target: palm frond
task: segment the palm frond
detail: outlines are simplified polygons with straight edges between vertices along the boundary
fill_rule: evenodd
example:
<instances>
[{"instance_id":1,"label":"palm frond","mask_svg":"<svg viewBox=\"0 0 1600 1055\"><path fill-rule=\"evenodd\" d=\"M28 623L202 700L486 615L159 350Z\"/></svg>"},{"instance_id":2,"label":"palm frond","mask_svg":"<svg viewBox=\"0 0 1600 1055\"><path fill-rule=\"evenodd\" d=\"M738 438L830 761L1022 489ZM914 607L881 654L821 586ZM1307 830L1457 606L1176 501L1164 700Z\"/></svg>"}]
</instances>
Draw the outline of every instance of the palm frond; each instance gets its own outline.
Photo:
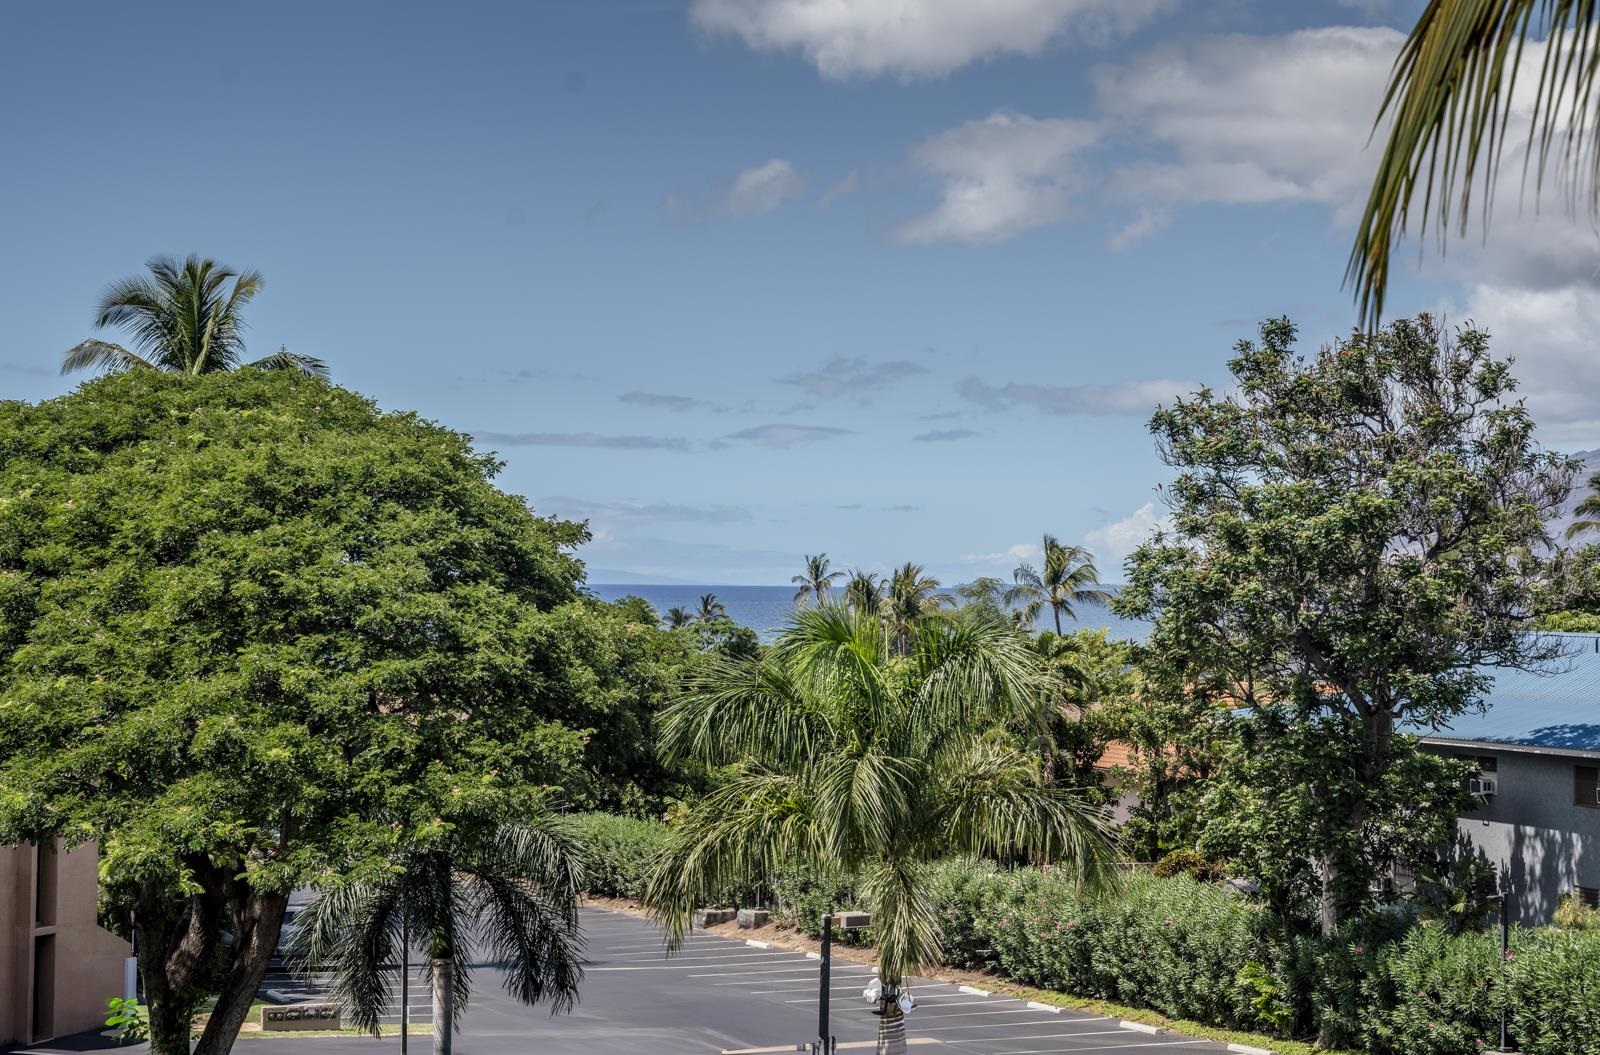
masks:
<instances>
[{"instance_id":1,"label":"palm frond","mask_svg":"<svg viewBox=\"0 0 1600 1055\"><path fill-rule=\"evenodd\" d=\"M658 716L658 740L663 758L672 761L692 759L714 766L744 760L777 767L807 764L831 739L831 717L794 680L772 656L749 662L713 664L691 683L689 690L671 702Z\"/></svg>"},{"instance_id":2,"label":"palm frond","mask_svg":"<svg viewBox=\"0 0 1600 1055\"><path fill-rule=\"evenodd\" d=\"M385 970L394 959L404 916L403 887L397 878L374 882L353 882L322 891L302 913L288 952L291 970L302 977L325 971L329 978L329 991L349 1009L351 1023L357 1028L376 1035L391 998Z\"/></svg>"},{"instance_id":3,"label":"palm frond","mask_svg":"<svg viewBox=\"0 0 1600 1055\"><path fill-rule=\"evenodd\" d=\"M1362 321L1375 329L1382 315L1394 243L1406 232L1418 190L1422 193L1418 231L1424 234L1432 216L1442 238L1453 222L1464 232L1471 215L1475 190L1482 194L1485 221L1493 201L1493 175L1501 161L1513 109L1527 108L1529 135L1523 175L1542 185L1553 144L1564 143L1562 158L1570 175L1588 179L1590 211L1600 204L1600 124L1594 120L1593 93L1600 62L1596 0L1430 0L1396 60L1374 129L1391 124L1347 266L1346 281L1355 284ZM1531 93L1518 91L1518 74L1528 42L1544 40L1538 80Z\"/></svg>"},{"instance_id":4,"label":"palm frond","mask_svg":"<svg viewBox=\"0 0 1600 1055\"><path fill-rule=\"evenodd\" d=\"M104 373L115 373L138 368L156 369L155 365L143 357L116 344L90 339L83 342L64 353L61 371L63 375L86 369L95 370Z\"/></svg>"},{"instance_id":5,"label":"palm frond","mask_svg":"<svg viewBox=\"0 0 1600 1055\"><path fill-rule=\"evenodd\" d=\"M937 906L926 879L927 863L888 855L864 869L861 879L862 895L872 913L872 923L878 954L879 972L884 984L898 986L919 970L938 963L941 948Z\"/></svg>"},{"instance_id":6,"label":"palm frond","mask_svg":"<svg viewBox=\"0 0 1600 1055\"><path fill-rule=\"evenodd\" d=\"M330 373L325 361L312 356L288 352L286 348L281 348L278 352L244 364L249 367L266 370L298 370L307 374L327 379Z\"/></svg>"},{"instance_id":7,"label":"palm frond","mask_svg":"<svg viewBox=\"0 0 1600 1055\"><path fill-rule=\"evenodd\" d=\"M1008 745L991 741L975 741L961 752L942 757L938 768L943 841L952 847L977 855L997 857L1024 855L1038 862L1067 862L1082 886L1101 887L1113 880L1117 841L1110 817L1080 789L1042 785L1035 758Z\"/></svg>"},{"instance_id":8,"label":"palm frond","mask_svg":"<svg viewBox=\"0 0 1600 1055\"><path fill-rule=\"evenodd\" d=\"M735 885L771 875L780 864L795 860L828 861L816 835L813 801L802 778L786 774L762 772L736 777L704 797L675 827L648 880L644 901L652 916L664 924L670 950L680 946L686 934L690 913Z\"/></svg>"}]
</instances>

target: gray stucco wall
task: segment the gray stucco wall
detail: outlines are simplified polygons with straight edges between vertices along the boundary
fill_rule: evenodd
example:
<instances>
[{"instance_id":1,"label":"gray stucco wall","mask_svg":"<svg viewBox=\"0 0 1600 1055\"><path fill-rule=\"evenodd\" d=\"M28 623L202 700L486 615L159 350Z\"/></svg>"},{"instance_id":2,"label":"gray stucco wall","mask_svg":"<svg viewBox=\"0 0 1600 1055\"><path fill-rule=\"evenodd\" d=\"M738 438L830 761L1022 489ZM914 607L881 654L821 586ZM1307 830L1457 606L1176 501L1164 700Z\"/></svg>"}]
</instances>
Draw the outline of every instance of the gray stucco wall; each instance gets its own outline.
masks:
<instances>
[{"instance_id":1,"label":"gray stucco wall","mask_svg":"<svg viewBox=\"0 0 1600 1055\"><path fill-rule=\"evenodd\" d=\"M1510 876L1514 889L1514 919L1526 925L1547 923L1560 895L1580 886L1600 889L1600 808L1587 808L1574 804L1574 765L1600 765L1598 760L1494 750L1485 744L1471 753L1497 758L1498 793L1485 806L1460 817L1458 831L1471 847ZM1457 749L1447 753L1468 753Z\"/></svg>"}]
</instances>

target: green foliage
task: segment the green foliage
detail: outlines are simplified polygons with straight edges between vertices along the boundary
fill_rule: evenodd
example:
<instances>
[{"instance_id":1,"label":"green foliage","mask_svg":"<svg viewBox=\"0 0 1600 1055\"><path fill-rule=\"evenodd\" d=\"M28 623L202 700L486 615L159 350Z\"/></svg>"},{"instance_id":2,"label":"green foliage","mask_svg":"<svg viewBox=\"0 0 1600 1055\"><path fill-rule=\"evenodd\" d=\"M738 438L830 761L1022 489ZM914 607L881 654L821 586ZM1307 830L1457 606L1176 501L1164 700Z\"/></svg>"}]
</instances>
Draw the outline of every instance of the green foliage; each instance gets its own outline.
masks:
<instances>
[{"instance_id":1,"label":"green foliage","mask_svg":"<svg viewBox=\"0 0 1600 1055\"><path fill-rule=\"evenodd\" d=\"M1534 626L1542 631L1595 634L1600 632L1600 612L1570 610L1552 611L1535 616Z\"/></svg>"},{"instance_id":2,"label":"green foliage","mask_svg":"<svg viewBox=\"0 0 1600 1055\"><path fill-rule=\"evenodd\" d=\"M1248 961L1235 977L1236 984L1248 992L1251 1005L1260 1021L1266 1024L1272 1033L1283 1035L1291 1029L1295 1018L1295 1009L1284 997L1284 987L1276 977L1263 965L1255 961Z\"/></svg>"},{"instance_id":3,"label":"green foliage","mask_svg":"<svg viewBox=\"0 0 1600 1055\"><path fill-rule=\"evenodd\" d=\"M1556 926L1571 930L1600 930L1600 910L1588 905L1575 894L1569 893L1560 896L1552 921Z\"/></svg>"},{"instance_id":4,"label":"green foliage","mask_svg":"<svg viewBox=\"0 0 1600 1055\"><path fill-rule=\"evenodd\" d=\"M275 942L286 892L298 885L384 869L394 850L463 819L517 809L542 784L593 795L596 744L583 739L618 710L608 677L627 666L598 635L610 623L576 592L582 566L567 552L586 537L582 526L539 517L492 485L500 464L457 435L410 414L382 413L366 399L295 371L211 373L188 377L141 370L105 377L41 405L0 404L0 839L100 841L109 898L137 909L153 1041L163 1053L188 1040L185 1010L214 983L215 957L249 958L220 995L207 1050L225 1050L226 1022L247 1005ZM180 949L173 935L192 916L195 946L164 962L153 950ZM242 920L229 953L220 940L226 918Z\"/></svg>"},{"instance_id":5,"label":"green foliage","mask_svg":"<svg viewBox=\"0 0 1600 1055\"><path fill-rule=\"evenodd\" d=\"M127 1044L139 1043L149 1039L149 1032L147 1018L137 999L113 997L107 1000L108 1014L104 1021L107 1028L116 1031L119 1042Z\"/></svg>"},{"instance_id":6,"label":"green foliage","mask_svg":"<svg viewBox=\"0 0 1600 1055\"><path fill-rule=\"evenodd\" d=\"M660 822L598 813L576 814L571 820L574 829L587 850L585 873L587 893L598 896L637 900L643 898L648 877L668 839L668 827Z\"/></svg>"},{"instance_id":7,"label":"green foliage","mask_svg":"<svg viewBox=\"0 0 1600 1055\"><path fill-rule=\"evenodd\" d=\"M856 876L859 906L872 912L885 984L892 986L939 955L936 910L931 901L929 865L950 852L1066 860L1078 881L1099 878L1111 854L1104 813L1072 789L1043 783L1038 757L1017 747L1013 729L1037 726L1033 715L1041 704L1036 661L1025 640L1005 621L931 616L906 607L905 623L826 604L798 610L790 629L754 663L712 665L661 717L665 757L730 768L727 780L681 815L646 898L677 935L688 913L731 884L770 879L797 863L823 874ZM910 565L895 578L915 586L923 577Z\"/></svg>"},{"instance_id":8,"label":"green foliage","mask_svg":"<svg viewBox=\"0 0 1600 1055\"><path fill-rule=\"evenodd\" d=\"M1600 1055L1600 932L1548 928L1517 934L1510 959L1505 963L1506 1004L1510 1013L1510 1028L1520 1050L1531 1055Z\"/></svg>"},{"instance_id":9,"label":"green foliage","mask_svg":"<svg viewBox=\"0 0 1600 1055\"><path fill-rule=\"evenodd\" d=\"M1373 881L1401 849L1438 840L1459 807L1398 728L1436 726L1474 706L1494 666L1538 666L1558 650L1525 631L1547 516L1565 500L1575 467L1571 459L1539 451L1506 361L1492 357L1484 333L1463 329L1451 339L1424 315L1370 334L1359 332L1308 357L1295 353L1296 329L1286 318L1262 323L1259 342L1243 341L1229 364L1236 386L1228 395L1206 389L1157 412L1150 421L1162 459L1178 473L1170 491L1173 528L1135 551L1117 611L1156 622L1147 645L1158 681L1211 708L1234 741L1205 821L1226 830L1201 835L1201 851L1231 857L1255 853L1244 869L1269 881L1285 907L1314 892L1325 933L1368 906ZM1418 778L1432 788L1420 801L1408 791Z\"/></svg>"},{"instance_id":10,"label":"green foliage","mask_svg":"<svg viewBox=\"0 0 1600 1055\"><path fill-rule=\"evenodd\" d=\"M856 879L833 870L820 869L802 864L796 864L780 870L772 880L772 891L777 903L779 918L813 936L821 935L821 916L828 913L857 907L861 897ZM861 945L871 943L871 929L856 931L835 931L833 940L842 944Z\"/></svg>"},{"instance_id":11,"label":"green foliage","mask_svg":"<svg viewBox=\"0 0 1600 1055\"><path fill-rule=\"evenodd\" d=\"M1535 592L1535 608L1540 626L1545 629L1592 633L1599 623L1578 617L1600 615L1600 545L1587 545L1577 549L1558 550L1545 570Z\"/></svg>"},{"instance_id":12,"label":"green foliage","mask_svg":"<svg viewBox=\"0 0 1600 1055\"><path fill-rule=\"evenodd\" d=\"M1179 848L1168 853L1152 867L1152 874L1159 878L1169 878L1180 874L1200 882L1215 883L1227 877L1225 866L1189 849Z\"/></svg>"}]
</instances>

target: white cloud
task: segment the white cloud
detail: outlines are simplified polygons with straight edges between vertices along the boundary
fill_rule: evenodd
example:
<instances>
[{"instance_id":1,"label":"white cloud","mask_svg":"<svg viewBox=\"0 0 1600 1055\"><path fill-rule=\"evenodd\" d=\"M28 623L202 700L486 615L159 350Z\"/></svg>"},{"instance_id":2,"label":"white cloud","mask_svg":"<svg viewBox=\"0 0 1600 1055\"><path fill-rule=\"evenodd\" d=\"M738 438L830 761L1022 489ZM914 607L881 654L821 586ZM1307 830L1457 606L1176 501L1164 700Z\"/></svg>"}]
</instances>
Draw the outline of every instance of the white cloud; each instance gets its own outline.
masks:
<instances>
[{"instance_id":1,"label":"white cloud","mask_svg":"<svg viewBox=\"0 0 1600 1055\"><path fill-rule=\"evenodd\" d=\"M724 206L729 214L736 217L745 217L763 214L776 209L788 201L803 197L806 190L805 177L789 162L781 158L773 158L761 164L740 172L725 195Z\"/></svg>"},{"instance_id":2,"label":"white cloud","mask_svg":"<svg viewBox=\"0 0 1600 1055\"><path fill-rule=\"evenodd\" d=\"M1600 390L1600 357L1596 339L1600 332L1600 289L1572 286L1554 290L1525 290L1485 284L1474 287L1467 296L1465 310L1451 320L1463 324L1469 321L1491 334L1490 349L1498 356L1515 358L1513 373L1521 383L1520 393L1540 427L1538 437L1543 443L1564 449L1600 446L1600 405L1594 397Z\"/></svg>"},{"instance_id":3,"label":"white cloud","mask_svg":"<svg viewBox=\"0 0 1600 1055\"><path fill-rule=\"evenodd\" d=\"M770 447L784 448L799 444L819 442L851 434L851 430L837 427L788 424L777 423L743 429L727 436L724 440L756 442Z\"/></svg>"},{"instance_id":4,"label":"white cloud","mask_svg":"<svg viewBox=\"0 0 1600 1055\"><path fill-rule=\"evenodd\" d=\"M933 210L902 223L894 232L897 239L909 243L953 242L984 244L1004 241L1034 227L1059 221L1068 212L1073 195L1089 187L1077 156L1097 141L1099 130L1094 122L1071 119L1036 119L1025 115L997 112L982 120L973 120L925 141L911 152L912 166L941 182L941 200Z\"/></svg>"},{"instance_id":5,"label":"white cloud","mask_svg":"<svg viewBox=\"0 0 1600 1055\"><path fill-rule=\"evenodd\" d=\"M621 525L654 524L664 522L712 523L720 524L749 521L753 517L747 509L733 506L694 506L676 503L649 503L627 500L606 502L559 495L545 498L535 504L538 509L565 518L589 521L596 532L603 530L610 531Z\"/></svg>"},{"instance_id":6,"label":"white cloud","mask_svg":"<svg viewBox=\"0 0 1600 1055\"><path fill-rule=\"evenodd\" d=\"M963 398L992 410L1006 409L1017 406L1030 406L1044 413L1057 414L1117 415L1122 414L1144 415L1153 412L1159 404L1167 404L1200 388L1199 382L1164 378L1066 386L1014 383L995 386L987 384L975 377L968 377L957 384L957 391Z\"/></svg>"},{"instance_id":7,"label":"white cloud","mask_svg":"<svg viewBox=\"0 0 1600 1055\"><path fill-rule=\"evenodd\" d=\"M797 387L813 398L831 399L843 396L855 396L865 401L878 391L906 378L928 373L925 367L907 359L870 361L865 357L835 357L817 370L793 374L779 379L781 383Z\"/></svg>"},{"instance_id":8,"label":"white cloud","mask_svg":"<svg viewBox=\"0 0 1600 1055\"><path fill-rule=\"evenodd\" d=\"M1169 526L1170 518L1157 515L1154 501L1144 504L1128 516L1087 532L1084 537L1084 545L1094 554L1103 578L1110 577L1114 582L1113 570L1120 570L1128 555L1155 531Z\"/></svg>"},{"instance_id":9,"label":"white cloud","mask_svg":"<svg viewBox=\"0 0 1600 1055\"><path fill-rule=\"evenodd\" d=\"M835 79L891 73L906 78L943 75L973 62L1006 53L1034 55L1065 35L1095 45L1136 29L1175 4L1175 0L696 0L690 12L693 23L707 32L735 35L756 50L800 51L825 77Z\"/></svg>"},{"instance_id":10,"label":"white cloud","mask_svg":"<svg viewBox=\"0 0 1600 1055\"><path fill-rule=\"evenodd\" d=\"M1125 225L1111 235L1107 240L1107 246L1117 253L1125 250L1137 242L1152 236L1164 228L1170 220L1169 210L1159 208L1141 210L1134 220Z\"/></svg>"},{"instance_id":11,"label":"white cloud","mask_svg":"<svg viewBox=\"0 0 1600 1055\"><path fill-rule=\"evenodd\" d=\"M1331 27L1298 31L1278 36L1216 36L1187 39L1159 47L1125 65L1100 69L1095 78L1102 110L1126 129L1169 151L1170 158L1129 165L1114 175L1109 188L1113 196L1144 208L1195 203L1260 204L1278 202L1308 202L1326 205L1345 221L1357 216L1371 178L1377 150L1364 151L1386 82L1404 35L1390 28Z\"/></svg>"},{"instance_id":12,"label":"white cloud","mask_svg":"<svg viewBox=\"0 0 1600 1055\"><path fill-rule=\"evenodd\" d=\"M1014 563L1037 561L1042 558L1042 549L1038 543L1017 543L1000 552L985 554L972 554L964 555L960 558L961 562L969 564L987 564Z\"/></svg>"}]
</instances>

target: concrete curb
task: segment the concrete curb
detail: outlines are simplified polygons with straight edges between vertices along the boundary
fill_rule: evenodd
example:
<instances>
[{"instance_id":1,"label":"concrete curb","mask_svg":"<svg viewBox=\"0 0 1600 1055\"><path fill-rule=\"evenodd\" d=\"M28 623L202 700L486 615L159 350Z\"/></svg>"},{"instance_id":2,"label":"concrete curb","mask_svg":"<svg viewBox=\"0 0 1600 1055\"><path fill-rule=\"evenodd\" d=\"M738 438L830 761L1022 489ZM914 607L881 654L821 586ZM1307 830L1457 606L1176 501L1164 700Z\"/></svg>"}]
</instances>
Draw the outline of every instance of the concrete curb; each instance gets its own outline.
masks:
<instances>
[{"instance_id":1,"label":"concrete curb","mask_svg":"<svg viewBox=\"0 0 1600 1055\"><path fill-rule=\"evenodd\" d=\"M1034 1001L1030 1001L1025 1004L1029 1009L1059 1014L1063 1009L1059 1006Z\"/></svg>"},{"instance_id":2,"label":"concrete curb","mask_svg":"<svg viewBox=\"0 0 1600 1055\"><path fill-rule=\"evenodd\" d=\"M1230 1043L1226 1045L1230 1052L1238 1053L1238 1055L1277 1055L1272 1049L1263 1048L1236 1043Z\"/></svg>"},{"instance_id":3,"label":"concrete curb","mask_svg":"<svg viewBox=\"0 0 1600 1055\"><path fill-rule=\"evenodd\" d=\"M768 949L771 947L769 943L754 939L746 939L744 943L748 946L760 949Z\"/></svg>"},{"instance_id":4,"label":"concrete curb","mask_svg":"<svg viewBox=\"0 0 1600 1055\"><path fill-rule=\"evenodd\" d=\"M986 997L991 995L990 991L966 985L959 985L958 991L965 994Z\"/></svg>"},{"instance_id":5,"label":"concrete curb","mask_svg":"<svg viewBox=\"0 0 1600 1055\"><path fill-rule=\"evenodd\" d=\"M1122 1029L1155 1035L1166 1033L1164 1028L1129 1020L1119 1020L1117 1024Z\"/></svg>"}]
</instances>

